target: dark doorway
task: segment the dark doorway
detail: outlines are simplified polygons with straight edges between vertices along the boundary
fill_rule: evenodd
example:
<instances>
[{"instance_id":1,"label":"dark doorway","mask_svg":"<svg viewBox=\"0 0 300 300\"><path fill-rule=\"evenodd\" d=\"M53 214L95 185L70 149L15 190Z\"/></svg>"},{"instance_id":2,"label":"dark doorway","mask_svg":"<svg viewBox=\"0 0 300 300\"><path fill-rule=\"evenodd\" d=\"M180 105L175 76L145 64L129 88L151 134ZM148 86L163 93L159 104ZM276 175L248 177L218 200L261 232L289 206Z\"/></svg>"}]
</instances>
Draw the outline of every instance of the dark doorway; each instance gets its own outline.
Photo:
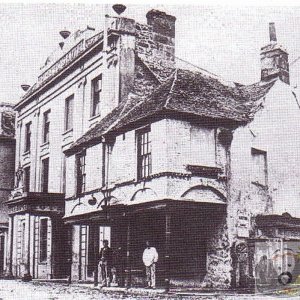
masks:
<instances>
[{"instance_id":1,"label":"dark doorway","mask_svg":"<svg viewBox=\"0 0 300 300\"><path fill-rule=\"evenodd\" d=\"M87 258L87 277L93 277L93 273L96 269L98 261L99 245L99 225L91 225L89 226L88 235L88 242L87 249L88 247Z\"/></svg>"},{"instance_id":2,"label":"dark doorway","mask_svg":"<svg viewBox=\"0 0 300 300\"><path fill-rule=\"evenodd\" d=\"M1 235L0 238L0 274L3 274L4 268L4 253L5 249L4 245L5 243L5 239L4 235Z\"/></svg>"}]
</instances>

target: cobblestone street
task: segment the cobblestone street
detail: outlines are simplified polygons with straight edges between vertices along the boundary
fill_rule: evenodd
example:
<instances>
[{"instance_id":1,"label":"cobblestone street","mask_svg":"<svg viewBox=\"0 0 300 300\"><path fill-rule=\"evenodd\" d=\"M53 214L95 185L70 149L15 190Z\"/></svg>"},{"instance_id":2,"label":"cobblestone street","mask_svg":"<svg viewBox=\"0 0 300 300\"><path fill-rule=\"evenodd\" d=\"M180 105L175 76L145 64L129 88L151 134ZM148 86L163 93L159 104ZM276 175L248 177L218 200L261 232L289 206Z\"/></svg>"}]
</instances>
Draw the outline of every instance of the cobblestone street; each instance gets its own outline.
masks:
<instances>
[{"instance_id":1,"label":"cobblestone street","mask_svg":"<svg viewBox=\"0 0 300 300\"><path fill-rule=\"evenodd\" d=\"M161 294L159 290L155 291L148 291L141 289L135 289L121 292L119 291L114 291L113 288L108 291L101 291L95 288L91 285L81 285L75 284L69 285L60 283L38 282L31 282L27 283L14 280L0 280L0 300L5 300L9 299L16 300L22 299L23 300L42 300L46 299L53 300L59 299L68 300L83 300L101 299L105 300L116 299L188 299L197 300L195 299L207 300L212 300L216 299L227 300L240 300L283 299L299 299L299 291L291 293L287 296L280 295L276 296L266 295L256 295L230 294L222 295L218 293L197 294L189 293L179 293Z\"/></svg>"}]
</instances>

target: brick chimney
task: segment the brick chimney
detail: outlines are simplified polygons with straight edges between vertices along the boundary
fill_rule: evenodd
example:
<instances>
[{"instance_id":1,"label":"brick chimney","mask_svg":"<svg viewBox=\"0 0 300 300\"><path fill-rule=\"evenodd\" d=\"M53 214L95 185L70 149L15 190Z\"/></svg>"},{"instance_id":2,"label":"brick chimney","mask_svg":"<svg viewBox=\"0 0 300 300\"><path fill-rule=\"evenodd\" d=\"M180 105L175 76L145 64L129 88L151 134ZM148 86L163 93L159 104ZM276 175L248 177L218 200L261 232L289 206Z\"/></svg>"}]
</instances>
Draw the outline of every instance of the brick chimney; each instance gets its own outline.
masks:
<instances>
[{"instance_id":1,"label":"brick chimney","mask_svg":"<svg viewBox=\"0 0 300 300\"><path fill-rule=\"evenodd\" d=\"M146 15L147 21L147 25L143 24L137 24L136 27L137 31L136 48L138 54L162 80L169 76L171 69L175 68L175 26L176 18L161 11L157 10L150 10Z\"/></svg>"},{"instance_id":2,"label":"brick chimney","mask_svg":"<svg viewBox=\"0 0 300 300\"><path fill-rule=\"evenodd\" d=\"M274 23L269 23L269 30L270 42L268 45L261 48L261 81L268 81L278 77L281 80L287 84L291 83L290 82L289 75L289 71L288 54L285 48L278 44L277 41L275 25Z\"/></svg>"}]
</instances>

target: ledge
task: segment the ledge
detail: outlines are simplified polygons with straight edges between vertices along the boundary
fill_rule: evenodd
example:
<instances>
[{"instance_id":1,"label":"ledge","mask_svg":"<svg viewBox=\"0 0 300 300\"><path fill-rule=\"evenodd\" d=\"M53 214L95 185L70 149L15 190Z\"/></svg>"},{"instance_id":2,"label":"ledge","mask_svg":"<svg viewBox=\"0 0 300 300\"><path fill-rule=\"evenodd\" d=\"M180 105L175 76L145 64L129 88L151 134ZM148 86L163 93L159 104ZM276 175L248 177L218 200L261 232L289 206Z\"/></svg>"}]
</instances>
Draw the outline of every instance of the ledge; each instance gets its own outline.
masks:
<instances>
[{"instance_id":1,"label":"ledge","mask_svg":"<svg viewBox=\"0 0 300 300\"><path fill-rule=\"evenodd\" d=\"M198 165L187 165L186 169L192 173L194 175L196 175L211 178L218 178L218 175L222 174L222 172L221 168L215 167L204 166Z\"/></svg>"}]
</instances>

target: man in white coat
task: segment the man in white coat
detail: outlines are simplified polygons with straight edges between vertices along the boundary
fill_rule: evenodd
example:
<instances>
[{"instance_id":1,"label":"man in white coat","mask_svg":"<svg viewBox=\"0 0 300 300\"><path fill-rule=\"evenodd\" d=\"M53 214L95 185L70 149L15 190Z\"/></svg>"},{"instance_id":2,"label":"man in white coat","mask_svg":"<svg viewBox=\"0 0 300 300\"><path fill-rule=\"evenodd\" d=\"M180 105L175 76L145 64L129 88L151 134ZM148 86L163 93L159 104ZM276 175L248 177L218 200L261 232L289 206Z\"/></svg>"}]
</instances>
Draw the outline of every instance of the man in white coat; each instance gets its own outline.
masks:
<instances>
[{"instance_id":1,"label":"man in white coat","mask_svg":"<svg viewBox=\"0 0 300 300\"><path fill-rule=\"evenodd\" d=\"M147 287L150 288L155 288L156 286L156 263L158 260L158 254L156 248L150 246L150 242L148 240L146 243L146 248L143 253L143 262L146 268Z\"/></svg>"}]
</instances>

